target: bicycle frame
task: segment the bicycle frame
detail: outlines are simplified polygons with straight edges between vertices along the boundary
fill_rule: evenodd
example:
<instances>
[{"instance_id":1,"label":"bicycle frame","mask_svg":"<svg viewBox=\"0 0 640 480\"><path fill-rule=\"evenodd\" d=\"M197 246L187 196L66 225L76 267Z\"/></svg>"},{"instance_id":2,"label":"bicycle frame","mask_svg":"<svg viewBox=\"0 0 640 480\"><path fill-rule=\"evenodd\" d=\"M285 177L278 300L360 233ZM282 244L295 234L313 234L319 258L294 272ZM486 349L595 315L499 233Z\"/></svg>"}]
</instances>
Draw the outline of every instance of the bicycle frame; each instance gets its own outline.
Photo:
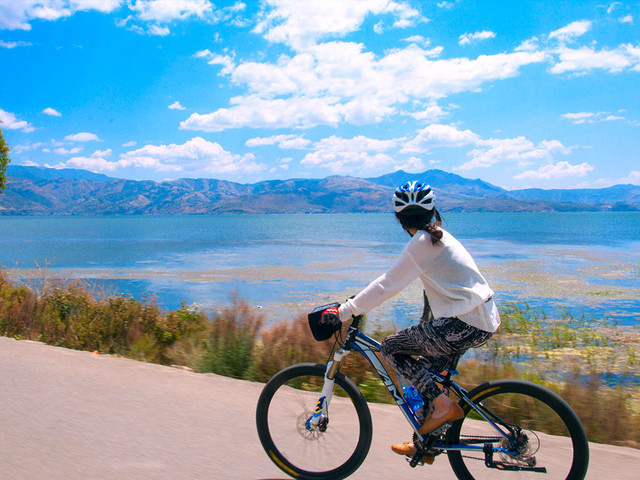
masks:
<instances>
[{"instance_id":1,"label":"bicycle frame","mask_svg":"<svg viewBox=\"0 0 640 480\"><path fill-rule=\"evenodd\" d=\"M348 331L342 346L334 355L333 359L328 362L322 391L313 415L310 420L308 427L318 428L324 411L327 411L332 397L335 380L335 375L340 369L349 352L354 350L363 355L371 364L418 437L424 441L429 435L419 435L421 425L413 412L405 401L403 396L386 368L376 354L380 349L380 343L359 331L358 325L362 317L355 317ZM503 438L508 440L513 432L512 427L484 408L481 403L475 404L473 400L468 397L468 391L456 384L451 377L458 372L451 369L444 374L428 371L434 380L446 389L450 389L472 409L481 416L496 430L497 438L491 440L495 442ZM488 439L484 438L475 442L482 445L452 445L445 443L437 442L433 444L432 448L443 450L482 451L487 455L497 452L512 454L508 449L499 447L487 447Z\"/></svg>"}]
</instances>

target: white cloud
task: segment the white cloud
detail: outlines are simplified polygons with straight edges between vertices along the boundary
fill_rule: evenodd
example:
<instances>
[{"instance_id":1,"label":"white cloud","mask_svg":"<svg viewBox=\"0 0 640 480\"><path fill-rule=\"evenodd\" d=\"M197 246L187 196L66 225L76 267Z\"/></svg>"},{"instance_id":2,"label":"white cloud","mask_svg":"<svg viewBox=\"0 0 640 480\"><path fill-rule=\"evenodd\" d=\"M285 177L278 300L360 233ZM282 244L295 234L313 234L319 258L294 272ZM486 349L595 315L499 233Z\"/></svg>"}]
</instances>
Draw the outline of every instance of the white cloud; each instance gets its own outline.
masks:
<instances>
[{"instance_id":1,"label":"white cloud","mask_svg":"<svg viewBox=\"0 0 640 480\"><path fill-rule=\"evenodd\" d=\"M119 27L126 27L137 33L164 36L170 33L167 23L184 20L195 17L216 22L225 21L239 25L243 23L233 17L246 8L242 2L216 10L211 0L25 0L5 0L0 8L0 28L30 30L30 22L34 20L44 20L53 21L70 16L80 11L96 11L104 13L110 13L123 6L132 14L115 22Z\"/></svg>"},{"instance_id":2,"label":"white cloud","mask_svg":"<svg viewBox=\"0 0 640 480\"><path fill-rule=\"evenodd\" d=\"M434 148L445 147L459 147L476 143L480 140L479 136L469 130L462 131L453 126L437 124L432 124L418 132L417 136L413 139L405 143L401 151L404 152L427 152Z\"/></svg>"},{"instance_id":3,"label":"white cloud","mask_svg":"<svg viewBox=\"0 0 640 480\"><path fill-rule=\"evenodd\" d=\"M24 152L36 150L45 146L45 143L39 142L35 142L37 143L33 143L25 145L16 145L12 147L12 153L19 154ZM0 123L0 127L2 126Z\"/></svg>"},{"instance_id":4,"label":"white cloud","mask_svg":"<svg viewBox=\"0 0 640 480\"><path fill-rule=\"evenodd\" d=\"M606 70L611 73L617 73L622 71L627 68L640 69L640 56L636 56L636 47L629 45L623 45L614 50L604 49L597 51L593 48L589 47L583 47L576 49L562 47L554 51L559 57L559 61L551 67L550 72L556 74L572 72L581 73L585 73L592 70L599 69Z\"/></svg>"},{"instance_id":5,"label":"white cloud","mask_svg":"<svg viewBox=\"0 0 640 480\"><path fill-rule=\"evenodd\" d=\"M50 116L54 116L58 117L62 116L62 114L56 110L52 108L48 107L43 110L42 113Z\"/></svg>"},{"instance_id":6,"label":"white cloud","mask_svg":"<svg viewBox=\"0 0 640 480\"><path fill-rule=\"evenodd\" d=\"M443 60L435 59L442 51L441 47L426 50L414 44L402 49L392 50L379 59L371 52L363 51L363 45L351 42L331 42L310 47L304 52L291 57L282 55L275 63L245 62L235 66L230 74L233 82L238 85L247 85L248 95L231 99L231 107L221 109L209 114L195 114L181 124L181 128L209 131L219 131L229 128L253 127L266 128L307 128L317 125L335 125L343 121L361 125L380 121L398 112L399 105L417 101L432 101L453 93L477 90L486 82L517 76L522 66L544 61L547 55L542 52L517 52L508 54L482 55L475 59L457 58ZM203 51L196 55L206 58L211 52Z\"/></svg>"},{"instance_id":7,"label":"white cloud","mask_svg":"<svg viewBox=\"0 0 640 480\"><path fill-rule=\"evenodd\" d=\"M408 3L402 2L388 2L387 9L382 12L385 13L391 13L394 17L393 27L398 28L407 28L412 26L419 22L427 22L428 20L420 15L419 11L412 7Z\"/></svg>"},{"instance_id":8,"label":"white cloud","mask_svg":"<svg viewBox=\"0 0 640 480\"><path fill-rule=\"evenodd\" d=\"M290 162L291 163L293 159L289 157L285 158L283 158L278 160L278 168L279 168L283 170L289 170L290 166Z\"/></svg>"},{"instance_id":9,"label":"white cloud","mask_svg":"<svg viewBox=\"0 0 640 480\"><path fill-rule=\"evenodd\" d=\"M631 70L638 72L640 72L640 46L634 46L630 44L621 45L621 49L623 49L629 58L632 65Z\"/></svg>"},{"instance_id":10,"label":"white cloud","mask_svg":"<svg viewBox=\"0 0 640 480\"><path fill-rule=\"evenodd\" d=\"M629 175L626 177L619 179L617 183L622 184L631 184L640 185L640 171L631 171Z\"/></svg>"},{"instance_id":11,"label":"white cloud","mask_svg":"<svg viewBox=\"0 0 640 480\"><path fill-rule=\"evenodd\" d=\"M596 42L591 42L591 46L584 46L573 48L567 45L571 41L575 40L591 29L592 21L582 20L570 24L547 35L540 38L534 37L523 42L516 48L516 52L525 52L543 54L546 58L551 60L550 72L554 74L561 74L568 73L574 75L583 75L594 70L602 70L612 73L618 73L627 70L640 71L640 46L629 43L614 47L596 48Z\"/></svg>"},{"instance_id":12,"label":"white cloud","mask_svg":"<svg viewBox=\"0 0 640 480\"><path fill-rule=\"evenodd\" d=\"M396 170L402 170L408 172L423 172L427 167L423 159L416 157L411 157L401 164L396 166ZM434 164L430 162L430 165Z\"/></svg>"},{"instance_id":13,"label":"white cloud","mask_svg":"<svg viewBox=\"0 0 640 480\"><path fill-rule=\"evenodd\" d=\"M264 170L265 166L256 162L253 154L239 155L233 154L223 149L218 143L207 141L197 136L181 145L175 144L154 146L150 145L120 155L120 160L116 161L118 167L123 168L128 167L151 168L161 171L187 172L191 175L238 174L247 174L254 173Z\"/></svg>"},{"instance_id":14,"label":"white cloud","mask_svg":"<svg viewBox=\"0 0 640 480\"><path fill-rule=\"evenodd\" d=\"M73 11L83 11L96 10L103 13L109 13L120 7L124 0L69 0L68 2Z\"/></svg>"},{"instance_id":15,"label":"white cloud","mask_svg":"<svg viewBox=\"0 0 640 480\"><path fill-rule=\"evenodd\" d=\"M408 96L423 99L437 99L453 93L477 90L486 82L517 76L522 66L543 61L545 57L542 53L517 52L509 54L481 55L475 59L459 58L432 61L427 59L425 54L410 48L403 51L395 52L382 59L380 63L384 69L383 73L390 77L391 82L396 84L400 92L404 93Z\"/></svg>"},{"instance_id":16,"label":"white cloud","mask_svg":"<svg viewBox=\"0 0 640 480\"><path fill-rule=\"evenodd\" d=\"M108 160L112 153L110 149L103 151L95 151L90 157L73 157L67 161L54 166L54 168L81 168L97 172L111 172L126 168L145 168L163 172L186 172L190 175L249 174L264 170L265 166L256 162L253 155L235 155L224 150L219 144L209 142L199 137L197 137L181 145L174 144L166 145L147 145L141 148L121 154L118 160Z\"/></svg>"},{"instance_id":17,"label":"white cloud","mask_svg":"<svg viewBox=\"0 0 640 480\"><path fill-rule=\"evenodd\" d=\"M314 151L303 158L300 163L305 166L326 168L337 174L345 174L377 171L394 168L394 158L384 152L396 147L396 140L378 140L360 136L348 139L331 136L314 144Z\"/></svg>"},{"instance_id":18,"label":"white cloud","mask_svg":"<svg viewBox=\"0 0 640 480\"><path fill-rule=\"evenodd\" d=\"M536 145L525 137L521 136L516 138L504 139L495 139L479 140L476 144L476 148L466 154L472 159L455 169L457 170L468 171L477 168L488 168L505 161L515 162L521 166L525 166L535 160L552 158L553 154L557 153L566 154L570 153L571 149L566 147L560 142L556 140L547 141L543 141Z\"/></svg>"},{"instance_id":19,"label":"white cloud","mask_svg":"<svg viewBox=\"0 0 640 480\"><path fill-rule=\"evenodd\" d=\"M634 22L634 17L630 14L627 15L619 19L620 23L629 24L633 24Z\"/></svg>"},{"instance_id":20,"label":"white cloud","mask_svg":"<svg viewBox=\"0 0 640 480\"><path fill-rule=\"evenodd\" d=\"M196 130L215 132L233 128L249 127L254 128L308 128L319 125L337 125L341 119L339 108L335 105L336 99L322 98L297 97L286 99L266 99L253 95L245 97L236 97L229 100L233 107L220 109L210 114L201 115L196 113L191 115L188 119L180 123L180 129Z\"/></svg>"},{"instance_id":21,"label":"white cloud","mask_svg":"<svg viewBox=\"0 0 640 480\"><path fill-rule=\"evenodd\" d=\"M53 150L53 154L54 153L58 155L73 155L78 153L82 151L82 147L77 147L69 149L64 148L60 147Z\"/></svg>"},{"instance_id":22,"label":"white cloud","mask_svg":"<svg viewBox=\"0 0 640 480\"><path fill-rule=\"evenodd\" d=\"M214 65L220 65L223 67L220 74L231 74L235 66L234 58L228 55L223 55L215 54L207 49L206 50L198 51L193 57L200 58L206 58L209 64Z\"/></svg>"},{"instance_id":23,"label":"white cloud","mask_svg":"<svg viewBox=\"0 0 640 480\"><path fill-rule=\"evenodd\" d=\"M0 109L0 128L4 129L13 130L20 130L26 133L32 132L36 129L28 122L23 120L19 120L13 113Z\"/></svg>"},{"instance_id":24,"label":"white cloud","mask_svg":"<svg viewBox=\"0 0 640 480\"><path fill-rule=\"evenodd\" d=\"M258 137L250 139L246 141L246 146L253 147L273 145L277 144L280 149L305 149L311 142L311 141L300 136L296 135L275 135L277 136L265 137Z\"/></svg>"},{"instance_id":25,"label":"white cloud","mask_svg":"<svg viewBox=\"0 0 640 480\"><path fill-rule=\"evenodd\" d=\"M144 21L167 22L180 19L183 20L192 16L202 17L213 9L213 4L208 0L135 0L129 3L129 7L132 11L136 12L139 18Z\"/></svg>"},{"instance_id":26,"label":"white cloud","mask_svg":"<svg viewBox=\"0 0 640 480\"><path fill-rule=\"evenodd\" d=\"M551 32L548 37L550 39L555 39L561 42L569 42L586 33L591 29L592 22L587 20L579 20L581 21L576 21L564 27L557 30Z\"/></svg>"},{"instance_id":27,"label":"white cloud","mask_svg":"<svg viewBox=\"0 0 640 480\"><path fill-rule=\"evenodd\" d=\"M444 117L448 116L450 114L437 105L431 105L424 110L418 111L410 114L417 120L420 120L433 123L437 122Z\"/></svg>"},{"instance_id":28,"label":"white cloud","mask_svg":"<svg viewBox=\"0 0 640 480\"><path fill-rule=\"evenodd\" d=\"M170 34L170 31L168 27L164 26L154 25L149 25L148 30L149 34L157 36L166 36Z\"/></svg>"},{"instance_id":29,"label":"white cloud","mask_svg":"<svg viewBox=\"0 0 640 480\"><path fill-rule=\"evenodd\" d=\"M97 141L101 141L98 136L92 133L86 132L82 132L76 134L68 135L63 139L67 141L80 142Z\"/></svg>"},{"instance_id":30,"label":"white cloud","mask_svg":"<svg viewBox=\"0 0 640 480\"><path fill-rule=\"evenodd\" d=\"M431 40L420 35L413 35L402 40L405 42L416 44L425 47L429 47L431 44Z\"/></svg>"},{"instance_id":31,"label":"white cloud","mask_svg":"<svg viewBox=\"0 0 640 480\"><path fill-rule=\"evenodd\" d=\"M0 40L0 48L12 49L18 47L22 47L31 46L32 44L28 42L22 41L14 41L8 42Z\"/></svg>"},{"instance_id":32,"label":"white cloud","mask_svg":"<svg viewBox=\"0 0 640 480\"><path fill-rule=\"evenodd\" d=\"M262 17L253 31L263 35L269 41L273 43L285 43L298 51L313 46L320 38L335 37L341 37L358 29L368 15L392 14L395 18L394 27L403 28L421 19L419 12L405 3L385 0L337 1L315 0L308 0L303 2L298 0L266 0L267 7L262 13Z\"/></svg>"},{"instance_id":33,"label":"white cloud","mask_svg":"<svg viewBox=\"0 0 640 480\"><path fill-rule=\"evenodd\" d=\"M136 141L130 141L121 145L122 147L127 148L132 147L138 144L137 143Z\"/></svg>"},{"instance_id":34,"label":"white cloud","mask_svg":"<svg viewBox=\"0 0 640 480\"><path fill-rule=\"evenodd\" d=\"M585 123L590 120L594 118L596 114L592 112L577 112L575 113L567 113L562 115L562 119L563 118L570 120L575 124L580 124Z\"/></svg>"},{"instance_id":35,"label":"white cloud","mask_svg":"<svg viewBox=\"0 0 640 480\"><path fill-rule=\"evenodd\" d=\"M613 2L612 5L611 3L607 9L607 14L609 14L609 15L618 7L622 5L620 2Z\"/></svg>"},{"instance_id":36,"label":"white cloud","mask_svg":"<svg viewBox=\"0 0 640 480\"><path fill-rule=\"evenodd\" d=\"M11 0L4 2L0 10L0 28L12 30L18 29L23 30L30 30L31 26L29 22L33 20L47 20L51 21L70 16L79 11L96 10L100 12L107 13L111 12L120 7L122 0Z\"/></svg>"},{"instance_id":37,"label":"white cloud","mask_svg":"<svg viewBox=\"0 0 640 480\"><path fill-rule=\"evenodd\" d=\"M488 39L495 38L496 34L491 31L479 31L481 32L469 33L465 33L459 37L459 45L468 45L472 43L476 43L480 41Z\"/></svg>"},{"instance_id":38,"label":"white cloud","mask_svg":"<svg viewBox=\"0 0 640 480\"><path fill-rule=\"evenodd\" d=\"M540 41L537 37L533 37L533 38L523 41L519 46L515 48L515 51L536 52L540 50Z\"/></svg>"},{"instance_id":39,"label":"white cloud","mask_svg":"<svg viewBox=\"0 0 640 480\"><path fill-rule=\"evenodd\" d=\"M103 151L95 151L90 157L74 157L64 162L54 165L45 165L50 168L76 168L88 170L94 172L111 172L117 169L118 165L114 162L109 162L106 158L110 156L112 152L110 149Z\"/></svg>"},{"instance_id":40,"label":"white cloud","mask_svg":"<svg viewBox=\"0 0 640 480\"><path fill-rule=\"evenodd\" d=\"M235 83L246 84L250 91L265 97L280 95L304 95L308 96L329 95L337 95L345 97L352 97L361 89L366 89L369 95L371 91L371 76L375 75L376 64L374 55L363 51L363 45L354 43L331 42L315 46L303 53L298 54L293 57L281 56L275 64L249 62L240 64L233 70L232 79Z\"/></svg>"},{"instance_id":41,"label":"white cloud","mask_svg":"<svg viewBox=\"0 0 640 480\"><path fill-rule=\"evenodd\" d=\"M599 122L610 121L626 120L627 119L623 116L611 114L610 112L578 112L574 113L567 113L560 116L563 118L571 121L575 124L583 124L587 123L591 124Z\"/></svg>"},{"instance_id":42,"label":"white cloud","mask_svg":"<svg viewBox=\"0 0 640 480\"><path fill-rule=\"evenodd\" d=\"M174 110L185 110L185 107L182 106L179 101L175 101L175 102L169 105L168 108Z\"/></svg>"},{"instance_id":43,"label":"white cloud","mask_svg":"<svg viewBox=\"0 0 640 480\"><path fill-rule=\"evenodd\" d=\"M564 161L553 164L548 164L541 167L537 170L529 170L515 176L514 179L518 180L527 179L533 179L550 180L568 177L585 177L589 172L594 170L594 167L585 162L577 165L572 165L565 161Z\"/></svg>"}]
</instances>

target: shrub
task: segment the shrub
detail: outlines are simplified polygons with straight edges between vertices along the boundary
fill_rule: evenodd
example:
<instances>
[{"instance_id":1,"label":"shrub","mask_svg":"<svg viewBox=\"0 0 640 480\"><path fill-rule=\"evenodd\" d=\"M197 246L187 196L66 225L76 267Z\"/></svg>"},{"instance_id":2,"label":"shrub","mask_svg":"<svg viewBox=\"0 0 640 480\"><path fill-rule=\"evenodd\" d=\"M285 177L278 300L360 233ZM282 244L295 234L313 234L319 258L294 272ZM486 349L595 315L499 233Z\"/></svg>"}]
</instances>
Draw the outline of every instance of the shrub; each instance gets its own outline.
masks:
<instances>
[{"instance_id":1,"label":"shrub","mask_svg":"<svg viewBox=\"0 0 640 480\"><path fill-rule=\"evenodd\" d=\"M210 372L235 378L251 378L254 362L254 352L264 320L262 316L251 310L247 302L241 301L234 295L232 299L232 305L223 309L212 321L208 341L207 349L201 364L200 370L204 372Z\"/></svg>"},{"instance_id":2,"label":"shrub","mask_svg":"<svg viewBox=\"0 0 640 480\"><path fill-rule=\"evenodd\" d=\"M278 371L292 364L306 362L318 362L323 363L327 361L327 356L331 347L331 341L316 342L312 336L308 326L306 316L300 316L290 322L281 322L261 332L261 337L256 352L254 375L255 380L265 382Z\"/></svg>"}]
</instances>

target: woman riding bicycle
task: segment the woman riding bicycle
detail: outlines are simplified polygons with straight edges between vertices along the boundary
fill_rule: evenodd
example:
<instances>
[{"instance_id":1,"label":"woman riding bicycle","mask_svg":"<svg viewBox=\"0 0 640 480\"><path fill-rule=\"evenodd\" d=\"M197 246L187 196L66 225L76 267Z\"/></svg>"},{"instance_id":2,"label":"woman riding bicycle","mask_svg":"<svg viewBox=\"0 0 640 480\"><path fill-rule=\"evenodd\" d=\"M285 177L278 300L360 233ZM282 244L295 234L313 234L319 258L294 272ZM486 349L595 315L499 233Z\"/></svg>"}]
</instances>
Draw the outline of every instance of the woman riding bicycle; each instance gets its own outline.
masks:
<instances>
[{"instance_id":1,"label":"woman riding bicycle","mask_svg":"<svg viewBox=\"0 0 640 480\"><path fill-rule=\"evenodd\" d=\"M395 215L403 229L412 237L398 259L388 271L369 284L366 288L337 308L327 309L323 314L323 321L330 323L347 322L351 317L366 313L397 294L417 278L421 278L432 317L398 332L384 339L381 345L381 355L398 372L412 383L424 399L423 411L425 420L419 432L423 435L463 416L462 408L442 392L426 369L441 371L451 367L466 350L484 344L500 326L500 318L492 297L493 293L468 252L450 233L441 228L441 216L434 207L435 195L429 185L417 182L410 182L396 189L393 200ZM395 453L414 456L417 450L411 441L391 446Z\"/></svg>"}]
</instances>

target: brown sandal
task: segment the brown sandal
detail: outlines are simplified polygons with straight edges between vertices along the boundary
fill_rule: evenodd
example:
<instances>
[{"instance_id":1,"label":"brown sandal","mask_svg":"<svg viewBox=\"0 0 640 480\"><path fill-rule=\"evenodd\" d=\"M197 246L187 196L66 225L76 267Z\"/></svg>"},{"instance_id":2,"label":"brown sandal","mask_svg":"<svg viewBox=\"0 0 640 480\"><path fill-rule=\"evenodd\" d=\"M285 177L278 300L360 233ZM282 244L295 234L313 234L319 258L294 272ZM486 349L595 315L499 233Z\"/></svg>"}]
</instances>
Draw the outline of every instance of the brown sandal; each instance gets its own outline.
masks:
<instances>
[{"instance_id":1,"label":"brown sandal","mask_svg":"<svg viewBox=\"0 0 640 480\"><path fill-rule=\"evenodd\" d=\"M413 442L409 441L401 444L395 444L391 446L392 451L398 454L407 456L412 457L418 452ZM422 461L427 464L430 465L434 463L435 457L426 455L422 457Z\"/></svg>"}]
</instances>

